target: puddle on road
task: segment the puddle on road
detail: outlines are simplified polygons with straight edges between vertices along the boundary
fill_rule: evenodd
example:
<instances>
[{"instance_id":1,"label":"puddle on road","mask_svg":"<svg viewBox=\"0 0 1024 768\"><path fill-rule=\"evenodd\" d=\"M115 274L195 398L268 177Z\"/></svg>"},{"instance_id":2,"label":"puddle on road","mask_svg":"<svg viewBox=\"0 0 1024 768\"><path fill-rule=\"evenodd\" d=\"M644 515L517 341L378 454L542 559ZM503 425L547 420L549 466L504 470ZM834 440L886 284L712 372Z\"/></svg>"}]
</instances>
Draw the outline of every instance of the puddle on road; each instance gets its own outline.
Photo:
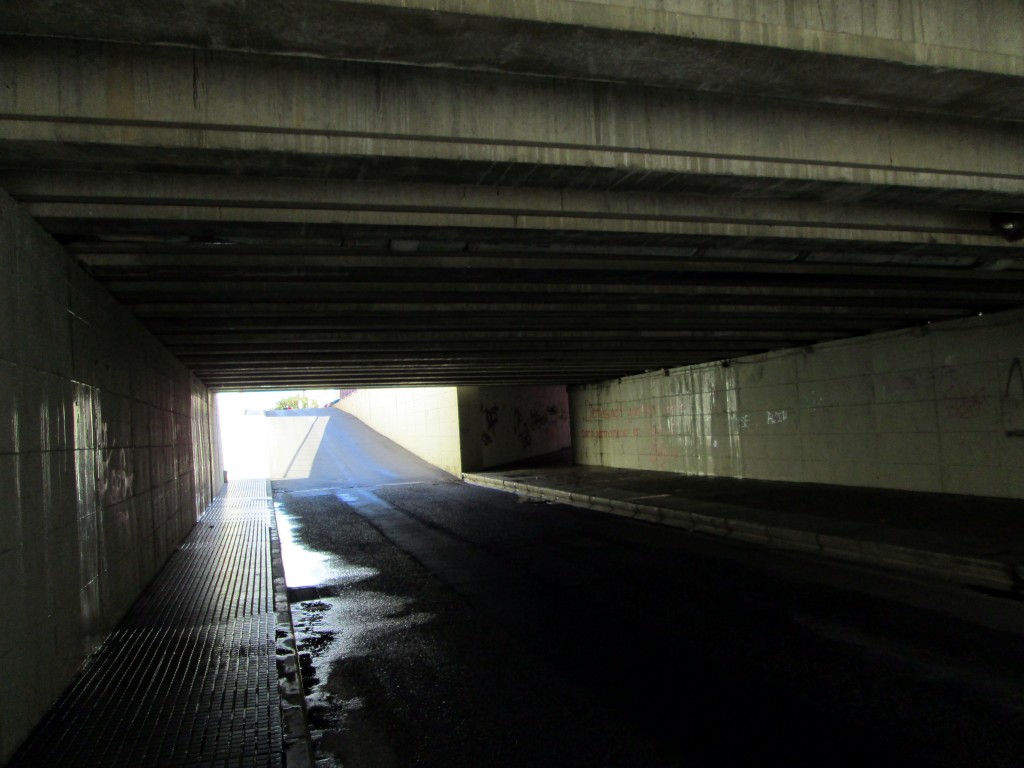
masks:
<instances>
[{"instance_id":1,"label":"puddle on road","mask_svg":"<svg viewBox=\"0 0 1024 768\"><path fill-rule=\"evenodd\" d=\"M275 503L287 587L307 709L307 717L319 768L329 768L342 765L335 761L337 745L350 737L353 729L364 727L365 692L342 672L345 664L357 659L388 653L388 646L396 634L430 622L435 616L432 612L418 611L415 599L366 588L383 576L378 569L352 563L339 555L310 548L302 541L302 519L288 511L283 503ZM336 488L332 494L347 506L359 504L359 497Z\"/></svg>"},{"instance_id":2,"label":"puddle on road","mask_svg":"<svg viewBox=\"0 0 1024 768\"><path fill-rule=\"evenodd\" d=\"M361 686L344 673L345 665L353 660L387 652L386 647L394 634L430 622L433 613L415 611L413 601L351 586L337 596L296 602L291 607L307 712L307 720L319 767L341 765L340 756L335 750L346 741L353 728L366 727L359 717L365 705Z\"/></svg>"},{"instance_id":3,"label":"puddle on road","mask_svg":"<svg viewBox=\"0 0 1024 768\"><path fill-rule=\"evenodd\" d=\"M289 591L309 587L323 589L374 577L378 574L378 570L348 563L336 555L308 548L296 534L301 525L286 509L280 502L275 502L275 506L286 581Z\"/></svg>"}]
</instances>

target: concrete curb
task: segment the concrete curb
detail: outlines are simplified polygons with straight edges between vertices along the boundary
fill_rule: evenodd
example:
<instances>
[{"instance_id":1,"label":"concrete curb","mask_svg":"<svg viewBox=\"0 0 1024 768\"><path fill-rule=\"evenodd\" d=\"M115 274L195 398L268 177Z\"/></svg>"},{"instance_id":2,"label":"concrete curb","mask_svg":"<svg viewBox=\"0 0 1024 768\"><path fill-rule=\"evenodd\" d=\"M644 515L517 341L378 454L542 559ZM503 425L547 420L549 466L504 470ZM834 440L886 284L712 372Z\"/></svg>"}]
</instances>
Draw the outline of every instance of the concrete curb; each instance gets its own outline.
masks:
<instances>
[{"instance_id":1,"label":"concrete curb","mask_svg":"<svg viewBox=\"0 0 1024 768\"><path fill-rule=\"evenodd\" d=\"M1019 592L1024 584L1024 566L982 558L935 552L897 545L837 536L697 512L673 509L624 500L618 500L467 473L462 479L470 484L512 492L527 498L556 502L644 521L673 526L694 532L711 534L785 550L815 554L848 561L904 570L927 576L1005 591Z\"/></svg>"},{"instance_id":2,"label":"concrete curb","mask_svg":"<svg viewBox=\"0 0 1024 768\"><path fill-rule=\"evenodd\" d=\"M271 557L276 619L276 664L281 702L281 711L283 734L283 755L285 768L313 768L313 751L308 728L302 679L285 579L276 514L274 510L271 483L267 480L267 497L271 512Z\"/></svg>"}]
</instances>

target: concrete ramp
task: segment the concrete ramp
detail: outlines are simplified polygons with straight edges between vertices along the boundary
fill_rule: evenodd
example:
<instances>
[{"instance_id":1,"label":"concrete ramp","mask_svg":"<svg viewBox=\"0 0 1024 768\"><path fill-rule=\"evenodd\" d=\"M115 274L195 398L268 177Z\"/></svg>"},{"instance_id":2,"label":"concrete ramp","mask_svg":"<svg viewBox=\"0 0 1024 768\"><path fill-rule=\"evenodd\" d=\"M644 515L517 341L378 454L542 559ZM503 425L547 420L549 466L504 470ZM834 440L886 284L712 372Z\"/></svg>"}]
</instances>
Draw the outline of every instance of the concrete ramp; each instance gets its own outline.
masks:
<instances>
[{"instance_id":1,"label":"concrete ramp","mask_svg":"<svg viewBox=\"0 0 1024 768\"><path fill-rule=\"evenodd\" d=\"M271 479L303 479L309 476L329 421L329 416L316 416L299 415L291 417L275 420L269 436L273 450L270 451Z\"/></svg>"},{"instance_id":2,"label":"concrete ramp","mask_svg":"<svg viewBox=\"0 0 1024 768\"><path fill-rule=\"evenodd\" d=\"M290 411L269 411L266 423L271 478L291 491L331 484L351 487L409 482L444 482L454 480L451 475L419 458L404 448L374 431L353 416L331 408Z\"/></svg>"}]
</instances>

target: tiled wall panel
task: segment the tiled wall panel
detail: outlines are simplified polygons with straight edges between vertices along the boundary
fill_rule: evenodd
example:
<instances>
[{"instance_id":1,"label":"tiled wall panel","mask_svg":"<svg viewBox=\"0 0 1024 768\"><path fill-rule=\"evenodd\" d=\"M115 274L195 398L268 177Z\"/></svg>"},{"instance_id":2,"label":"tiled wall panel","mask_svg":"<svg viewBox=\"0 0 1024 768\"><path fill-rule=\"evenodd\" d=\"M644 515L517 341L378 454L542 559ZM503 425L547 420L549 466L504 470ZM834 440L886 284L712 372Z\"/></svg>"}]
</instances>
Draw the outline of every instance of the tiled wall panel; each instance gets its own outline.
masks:
<instances>
[{"instance_id":1,"label":"tiled wall panel","mask_svg":"<svg viewBox=\"0 0 1024 768\"><path fill-rule=\"evenodd\" d=\"M0 635L0 765L7 758L168 557L216 492L219 472L214 472L209 393L5 194L0 191L0 584L0 612L11 627Z\"/></svg>"},{"instance_id":2,"label":"tiled wall panel","mask_svg":"<svg viewBox=\"0 0 1024 768\"><path fill-rule=\"evenodd\" d=\"M1015 311L729 361L665 371L570 390L574 453L577 463L775 480L815 482L1024 498L1024 311Z\"/></svg>"}]
</instances>

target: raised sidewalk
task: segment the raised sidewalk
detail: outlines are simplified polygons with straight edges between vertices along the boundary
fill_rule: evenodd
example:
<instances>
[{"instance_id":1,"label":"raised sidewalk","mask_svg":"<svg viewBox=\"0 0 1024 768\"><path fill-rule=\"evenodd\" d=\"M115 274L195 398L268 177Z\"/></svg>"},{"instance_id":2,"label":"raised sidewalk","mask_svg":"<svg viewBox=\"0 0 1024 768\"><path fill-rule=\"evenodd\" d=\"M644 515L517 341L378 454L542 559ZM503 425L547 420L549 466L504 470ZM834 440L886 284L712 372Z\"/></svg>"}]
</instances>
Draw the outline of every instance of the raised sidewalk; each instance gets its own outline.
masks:
<instances>
[{"instance_id":1,"label":"raised sidewalk","mask_svg":"<svg viewBox=\"0 0 1024 768\"><path fill-rule=\"evenodd\" d=\"M464 474L467 482L511 491L528 497L565 503L753 543L902 570L987 588L1020 593L1024 590L1024 502L1017 500L812 484L680 475L674 473L586 466L536 468Z\"/></svg>"},{"instance_id":2,"label":"raised sidewalk","mask_svg":"<svg viewBox=\"0 0 1024 768\"><path fill-rule=\"evenodd\" d=\"M38 766L189 766L250 766L259 768L308 766L310 762L287 599L274 514L266 480L241 480L225 485L179 548L11 760L7 768Z\"/></svg>"}]
</instances>

